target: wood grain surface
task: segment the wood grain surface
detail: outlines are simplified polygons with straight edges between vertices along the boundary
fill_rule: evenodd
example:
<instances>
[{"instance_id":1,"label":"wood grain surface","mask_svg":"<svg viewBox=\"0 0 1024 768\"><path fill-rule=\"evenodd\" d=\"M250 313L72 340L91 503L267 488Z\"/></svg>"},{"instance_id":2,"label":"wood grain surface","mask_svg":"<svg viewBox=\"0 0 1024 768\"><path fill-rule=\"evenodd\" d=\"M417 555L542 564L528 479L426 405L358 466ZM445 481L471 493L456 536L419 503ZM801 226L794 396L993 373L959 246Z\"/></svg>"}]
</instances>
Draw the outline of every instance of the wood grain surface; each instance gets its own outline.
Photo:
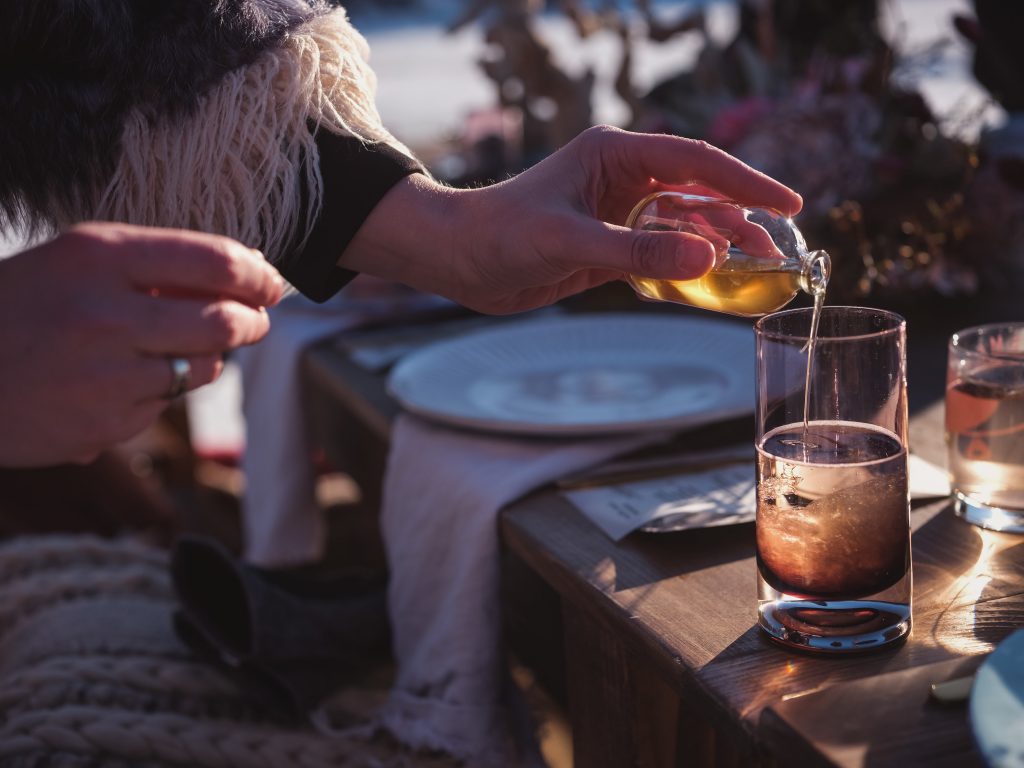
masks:
<instances>
[{"instance_id":1,"label":"wood grain surface","mask_svg":"<svg viewBox=\"0 0 1024 768\"><path fill-rule=\"evenodd\" d=\"M577 766L777 765L974 765L976 761L963 707L939 708L926 698L929 684L973 669L1000 640L1024 622L1024 538L980 530L957 519L946 499L913 505L912 516L914 626L910 638L900 646L859 656L825 657L797 652L772 644L757 628L753 524L666 534L635 533L615 545L552 487L537 491L507 507L500 520L506 558L516 562L547 592L547 604L561 604L561 617L534 611L533 628L547 643L551 628L561 632L563 644L556 655L573 724ZM304 358L311 430L362 484L380 486L391 421L400 409L384 392L383 376L359 369L332 345L320 345ZM925 365L912 377L910 450L943 467L942 334L934 333ZM660 452L753 440L753 424L747 419L690 434ZM507 603L520 606L515 635L530 635L530 599L506 595ZM915 391L926 391L931 401L915 401Z\"/></svg>"},{"instance_id":2,"label":"wood grain surface","mask_svg":"<svg viewBox=\"0 0 1024 768\"><path fill-rule=\"evenodd\" d=\"M746 750L759 750L757 729L762 710L778 702L895 673L985 654L1024 620L1024 539L978 529L957 519L946 500L913 511L914 627L908 642L897 648L853 657L833 658L795 652L773 645L757 630L753 525L669 534L634 534L615 546L558 494L548 491L530 497L509 508L502 519L506 544L555 587L574 611L586 613L592 623L626 650L616 652L621 658L637 657L715 727L747 742ZM839 728L844 718L834 715L832 719ZM567 649L569 666L575 655Z\"/></svg>"}]
</instances>

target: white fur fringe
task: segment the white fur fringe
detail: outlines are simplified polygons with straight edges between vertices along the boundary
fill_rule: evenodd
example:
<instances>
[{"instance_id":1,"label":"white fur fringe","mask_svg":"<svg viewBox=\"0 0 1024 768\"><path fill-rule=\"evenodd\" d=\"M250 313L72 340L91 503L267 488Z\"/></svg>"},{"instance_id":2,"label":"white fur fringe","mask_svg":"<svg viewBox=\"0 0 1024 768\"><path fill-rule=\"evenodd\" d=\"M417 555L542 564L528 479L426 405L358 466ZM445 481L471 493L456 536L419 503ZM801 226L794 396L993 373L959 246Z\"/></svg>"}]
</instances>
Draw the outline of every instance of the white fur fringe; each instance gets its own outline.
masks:
<instances>
[{"instance_id":1,"label":"white fur fringe","mask_svg":"<svg viewBox=\"0 0 1024 768\"><path fill-rule=\"evenodd\" d=\"M369 48L364 38L349 24L343 9L336 9L299 27L251 65L233 71L201 99L197 110L189 116L156 117L139 108L128 113L118 165L109 183L90 200L82 200L82 210L63 212L67 220L56 222L60 229L83 219L111 220L151 226L185 228L222 234L262 250L270 261L280 264L290 246L301 245L321 211L322 185L318 152L311 126L371 142L383 142L411 154L384 129L375 106L376 77L368 65ZM306 188L308 205L303 213L298 190Z\"/></svg>"}]
</instances>

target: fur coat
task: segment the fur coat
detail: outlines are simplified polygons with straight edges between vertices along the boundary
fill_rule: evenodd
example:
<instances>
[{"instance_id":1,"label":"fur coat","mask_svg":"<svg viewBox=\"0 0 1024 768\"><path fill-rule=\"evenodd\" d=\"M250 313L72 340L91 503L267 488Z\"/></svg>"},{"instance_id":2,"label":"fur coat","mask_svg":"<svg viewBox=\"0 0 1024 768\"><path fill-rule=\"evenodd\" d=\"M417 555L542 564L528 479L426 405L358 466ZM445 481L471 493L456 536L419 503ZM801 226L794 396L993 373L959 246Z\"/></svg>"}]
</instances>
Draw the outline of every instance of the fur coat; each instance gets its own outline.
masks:
<instances>
[{"instance_id":1,"label":"fur coat","mask_svg":"<svg viewBox=\"0 0 1024 768\"><path fill-rule=\"evenodd\" d=\"M3 0L0 13L0 227L19 226L37 234L58 231L80 220L99 219L218 232L259 248L277 263L307 235L319 212L322 188L315 134L319 129L403 148L384 130L374 105L375 78L367 64L368 46L347 20L344 10L321 0Z\"/></svg>"}]
</instances>

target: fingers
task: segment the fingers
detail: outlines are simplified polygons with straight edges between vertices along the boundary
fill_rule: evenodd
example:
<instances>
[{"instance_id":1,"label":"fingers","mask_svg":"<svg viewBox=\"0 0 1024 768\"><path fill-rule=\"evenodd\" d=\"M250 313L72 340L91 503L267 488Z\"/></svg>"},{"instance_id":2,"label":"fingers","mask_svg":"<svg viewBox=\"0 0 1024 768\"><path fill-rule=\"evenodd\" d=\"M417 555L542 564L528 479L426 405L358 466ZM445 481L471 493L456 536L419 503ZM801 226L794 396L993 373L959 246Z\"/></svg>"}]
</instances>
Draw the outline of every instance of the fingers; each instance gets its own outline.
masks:
<instances>
[{"instance_id":1,"label":"fingers","mask_svg":"<svg viewBox=\"0 0 1024 768\"><path fill-rule=\"evenodd\" d=\"M652 220L642 216L637 222L635 229L646 231L673 231L692 235L705 240L711 245L718 259L723 259L730 245L732 234L730 230L718 228L707 222L689 221L666 219Z\"/></svg>"},{"instance_id":2,"label":"fingers","mask_svg":"<svg viewBox=\"0 0 1024 768\"><path fill-rule=\"evenodd\" d=\"M586 221L576 229L570 241L574 244L564 255L567 270L589 267L603 268L653 278L684 280L700 277L712 268L715 262L715 249L704 237L682 232L628 230L594 221Z\"/></svg>"},{"instance_id":3,"label":"fingers","mask_svg":"<svg viewBox=\"0 0 1024 768\"><path fill-rule=\"evenodd\" d=\"M135 287L146 291L153 290L174 295L190 295L223 296L254 307L271 306L280 301L284 284L276 270L266 262L260 253L228 238L204 233L181 230L159 230L125 227L126 244L136 250L127 265L128 275Z\"/></svg>"},{"instance_id":4,"label":"fingers","mask_svg":"<svg viewBox=\"0 0 1024 768\"><path fill-rule=\"evenodd\" d=\"M155 297L140 295L136 299L138 321L132 328L134 347L147 355L218 355L232 348L255 343L265 336L271 326L267 311L226 299L211 301L191 298Z\"/></svg>"},{"instance_id":5,"label":"fingers","mask_svg":"<svg viewBox=\"0 0 1024 768\"><path fill-rule=\"evenodd\" d=\"M731 203L713 204L690 199L682 199L672 193L655 196L652 201L646 204L633 223L634 228L658 231L672 230L691 233L708 240L714 247L719 257L723 258L730 245L734 244L750 255L765 257L782 257L781 253L765 228L747 218L747 209L740 208Z\"/></svg>"},{"instance_id":6,"label":"fingers","mask_svg":"<svg viewBox=\"0 0 1024 768\"><path fill-rule=\"evenodd\" d=\"M742 204L772 208L788 216L795 215L802 208L802 198L795 192L779 182L747 165L723 151L704 142L667 135L636 134L620 132L624 137L623 141L628 157L627 162L641 173L667 184L699 183L707 186Z\"/></svg>"},{"instance_id":7,"label":"fingers","mask_svg":"<svg viewBox=\"0 0 1024 768\"><path fill-rule=\"evenodd\" d=\"M190 369L186 391L191 391L216 380L222 371L224 363L221 354L213 355L188 355L160 357L139 357L137 364L138 369L137 402L144 403L166 399L175 383L175 376L172 366L172 357L180 357L188 361Z\"/></svg>"},{"instance_id":8,"label":"fingers","mask_svg":"<svg viewBox=\"0 0 1024 768\"><path fill-rule=\"evenodd\" d=\"M729 207L718 210L708 209L706 213L708 220L713 222L716 232L751 256L769 257L783 257L769 234L763 227L747 219L741 210Z\"/></svg>"},{"instance_id":9,"label":"fingers","mask_svg":"<svg viewBox=\"0 0 1024 768\"><path fill-rule=\"evenodd\" d=\"M743 251L749 255L761 257L775 257L779 258L783 256L769 234L763 227L745 220L741 225L737 226L732 233L732 242Z\"/></svg>"}]
</instances>

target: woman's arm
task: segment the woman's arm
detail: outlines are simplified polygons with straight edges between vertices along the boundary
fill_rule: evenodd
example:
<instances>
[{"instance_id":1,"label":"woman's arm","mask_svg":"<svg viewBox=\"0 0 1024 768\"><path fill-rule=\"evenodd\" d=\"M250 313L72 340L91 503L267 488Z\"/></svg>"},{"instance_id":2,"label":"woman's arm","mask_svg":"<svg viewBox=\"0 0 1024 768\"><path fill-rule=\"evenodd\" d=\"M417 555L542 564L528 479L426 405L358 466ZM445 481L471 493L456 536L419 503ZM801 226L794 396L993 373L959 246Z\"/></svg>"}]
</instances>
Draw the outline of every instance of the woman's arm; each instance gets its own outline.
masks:
<instances>
[{"instance_id":1,"label":"woman's arm","mask_svg":"<svg viewBox=\"0 0 1024 768\"><path fill-rule=\"evenodd\" d=\"M630 273L669 279L691 279L704 273L713 265L714 252L706 240L686 233L632 231L622 225L634 204L649 193L665 186L697 182L744 204L770 207L793 216L803 204L797 193L706 143L671 136L635 134L604 126L588 130L567 146L525 172L501 184L473 190L451 190L422 175L405 176L381 199L338 260L341 267L403 282L423 290L438 293L480 311L505 314L533 308Z\"/></svg>"}]
</instances>

